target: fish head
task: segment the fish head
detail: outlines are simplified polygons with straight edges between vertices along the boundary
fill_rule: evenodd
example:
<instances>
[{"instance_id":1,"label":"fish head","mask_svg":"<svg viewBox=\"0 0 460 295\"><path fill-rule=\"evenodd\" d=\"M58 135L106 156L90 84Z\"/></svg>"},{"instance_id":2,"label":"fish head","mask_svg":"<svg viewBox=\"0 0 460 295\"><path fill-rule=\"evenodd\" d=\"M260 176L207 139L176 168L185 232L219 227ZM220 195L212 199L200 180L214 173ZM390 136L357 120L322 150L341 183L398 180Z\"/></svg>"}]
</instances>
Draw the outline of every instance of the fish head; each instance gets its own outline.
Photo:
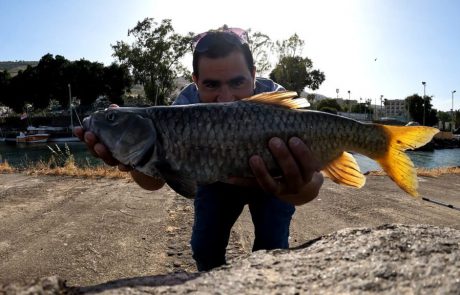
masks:
<instances>
[{"instance_id":1,"label":"fish head","mask_svg":"<svg viewBox=\"0 0 460 295\"><path fill-rule=\"evenodd\" d=\"M149 116L147 116L145 109L139 108L114 108L96 112L84 119L83 124L84 131L91 131L98 137L99 141L105 145L110 151L113 157L123 164L135 167L142 164L150 159L154 152L156 140L156 131L153 123Z\"/></svg>"}]
</instances>

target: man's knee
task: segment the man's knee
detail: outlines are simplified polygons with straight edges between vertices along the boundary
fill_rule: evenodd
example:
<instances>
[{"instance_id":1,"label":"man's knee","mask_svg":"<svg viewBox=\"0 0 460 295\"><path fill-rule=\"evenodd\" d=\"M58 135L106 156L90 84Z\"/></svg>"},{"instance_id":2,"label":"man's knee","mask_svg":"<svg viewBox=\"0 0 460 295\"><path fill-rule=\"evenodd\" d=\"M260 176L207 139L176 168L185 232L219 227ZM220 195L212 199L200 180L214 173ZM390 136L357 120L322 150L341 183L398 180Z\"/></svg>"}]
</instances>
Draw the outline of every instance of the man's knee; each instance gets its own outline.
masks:
<instances>
[{"instance_id":1,"label":"man's knee","mask_svg":"<svg viewBox=\"0 0 460 295\"><path fill-rule=\"evenodd\" d=\"M226 246L211 240L207 238L201 239L197 238L192 235L191 246L193 254L192 256L196 263L198 271L207 271L211 269L222 265L226 263L225 256Z\"/></svg>"}]
</instances>

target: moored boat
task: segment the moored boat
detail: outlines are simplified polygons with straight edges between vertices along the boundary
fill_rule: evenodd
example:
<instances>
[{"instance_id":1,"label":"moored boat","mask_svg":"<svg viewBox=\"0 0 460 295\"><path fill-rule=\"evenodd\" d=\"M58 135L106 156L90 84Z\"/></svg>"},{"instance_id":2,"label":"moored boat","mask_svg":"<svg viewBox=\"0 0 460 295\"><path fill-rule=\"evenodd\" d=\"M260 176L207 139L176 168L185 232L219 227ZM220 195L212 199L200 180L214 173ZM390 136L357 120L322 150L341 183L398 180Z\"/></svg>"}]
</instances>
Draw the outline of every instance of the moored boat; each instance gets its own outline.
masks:
<instances>
[{"instance_id":1,"label":"moored boat","mask_svg":"<svg viewBox=\"0 0 460 295\"><path fill-rule=\"evenodd\" d=\"M19 143L43 143L47 142L50 135L46 133L26 134L22 132L20 132L20 133L16 138L16 142Z\"/></svg>"}]
</instances>

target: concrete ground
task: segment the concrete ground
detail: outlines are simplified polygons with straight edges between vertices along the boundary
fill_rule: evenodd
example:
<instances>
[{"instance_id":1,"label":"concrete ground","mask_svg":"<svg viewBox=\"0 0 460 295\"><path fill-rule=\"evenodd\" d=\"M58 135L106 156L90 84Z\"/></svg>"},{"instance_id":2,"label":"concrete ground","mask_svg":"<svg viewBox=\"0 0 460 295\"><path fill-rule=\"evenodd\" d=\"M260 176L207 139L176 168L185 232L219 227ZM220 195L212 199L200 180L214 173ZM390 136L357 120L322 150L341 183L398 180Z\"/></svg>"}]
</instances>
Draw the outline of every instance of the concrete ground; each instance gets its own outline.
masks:
<instances>
[{"instance_id":1,"label":"concrete ground","mask_svg":"<svg viewBox=\"0 0 460 295\"><path fill-rule=\"evenodd\" d=\"M112 280L166 274L174 272L196 272L189 245L193 215L192 201L179 196L167 187L155 192L145 191L133 183L125 180L85 179L67 177L33 176L22 174L0 174L0 285L15 282L22 283L38 278L56 275L66 280L69 286L87 286L99 284ZM460 229L460 211L425 201L412 198L401 190L386 176L368 176L366 186L360 190L343 187L326 180L318 198L308 204L298 207L291 226L291 247L299 246L316 237L350 227L369 227L390 223L417 224L429 224ZM419 177L421 196L460 207L460 175L444 175L437 178ZM245 209L233 229L228 250L228 260L250 253L253 235L249 212Z\"/></svg>"}]
</instances>

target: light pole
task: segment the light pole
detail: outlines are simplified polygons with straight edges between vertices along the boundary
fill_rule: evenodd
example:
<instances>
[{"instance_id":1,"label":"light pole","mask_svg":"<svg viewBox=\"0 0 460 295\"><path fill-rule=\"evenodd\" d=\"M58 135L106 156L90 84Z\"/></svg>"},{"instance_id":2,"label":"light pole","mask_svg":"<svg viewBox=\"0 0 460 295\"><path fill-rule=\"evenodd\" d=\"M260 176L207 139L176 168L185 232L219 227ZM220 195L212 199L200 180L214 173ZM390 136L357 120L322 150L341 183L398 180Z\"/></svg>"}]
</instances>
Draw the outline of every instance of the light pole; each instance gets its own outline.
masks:
<instances>
[{"instance_id":1,"label":"light pole","mask_svg":"<svg viewBox=\"0 0 460 295\"><path fill-rule=\"evenodd\" d=\"M337 95L337 99L338 99L339 89L337 87L336 91Z\"/></svg>"},{"instance_id":2,"label":"light pole","mask_svg":"<svg viewBox=\"0 0 460 295\"><path fill-rule=\"evenodd\" d=\"M70 117L71 121L72 135L73 133L73 120L72 107L71 90L71 85L69 82L68 86L69 94L69 103Z\"/></svg>"},{"instance_id":3,"label":"light pole","mask_svg":"<svg viewBox=\"0 0 460 295\"><path fill-rule=\"evenodd\" d=\"M426 93L426 82L424 81L422 81L422 84L424 88L423 105L423 126L425 126L425 121L426 105L426 97L425 99Z\"/></svg>"},{"instance_id":4,"label":"light pole","mask_svg":"<svg viewBox=\"0 0 460 295\"><path fill-rule=\"evenodd\" d=\"M382 108L383 110L382 104L384 95L380 95L381 108L380 109L380 118L382 118L383 111Z\"/></svg>"},{"instance_id":5,"label":"light pole","mask_svg":"<svg viewBox=\"0 0 460 295\"><path fill-rule=\"evenodd\" d=\"M376 121L378 119L377 106L377 97L375 97L374 100L374 117Z\"/></svg>"},{"instance_id":6,"label":"light pole","mask_svg":"<svg viewBox=\"0 0 460 295\"><path fill-rule=\"evenodd\" d=\"M348 91L349 98L348 101L348 112L351 112L351 99L350 101L351 97L350 99L351 95L351 91L349 89Z\"/></svg>"},{"instance_id":7,"label":"light pole","mask_svg":"<svg viewBox=\"0 0 460 295\"><path fill-rule=\"evenodd\" d=\"M455 129L455 124L454 109L454 93L456 93L456 90L453 90L452 93L452 112L451 110L452 118L452 128L451 126L452 133Z\"/></svg>"}]
</instances>

